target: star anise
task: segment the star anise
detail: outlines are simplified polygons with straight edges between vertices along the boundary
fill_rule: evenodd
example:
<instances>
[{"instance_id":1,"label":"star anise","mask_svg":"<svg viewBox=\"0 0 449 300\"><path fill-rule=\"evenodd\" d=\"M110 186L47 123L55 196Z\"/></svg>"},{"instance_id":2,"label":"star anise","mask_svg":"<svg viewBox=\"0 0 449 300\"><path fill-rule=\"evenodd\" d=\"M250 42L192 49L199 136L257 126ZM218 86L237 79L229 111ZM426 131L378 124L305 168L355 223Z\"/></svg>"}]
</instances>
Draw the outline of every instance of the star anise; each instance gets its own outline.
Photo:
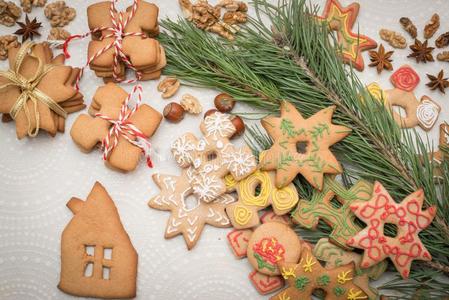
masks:
<instances>
[{"instance_id":1,"label":"star anise","mask_svg":"<svg viewBox=\"0 0 449 300\"><path fill-rule=\"evenodd\" d=\"M432 53L433 49L434 51L434 47L428 47L428 40L427 40L423 43L417 39L415 39L415 43L409 47L411 48L412 52L408 57L413 57L415 58L417 63L421 62L425 63L429 61L434 61L434 60Z\"/></svg>"},{"instance_id":2,"label":"star anise","mask_svg":"<svg viewBox=\"0 0 449 300\"><path fill-rule=\"evenodd\" d=\"M390 70L394 69L391 63L392 61L391 57L394 52L395 51L390 51L386 52L384 47L381 43L377 52L376 50L369 51L369 54L371 62L369 65L371 67L376 67L379 74L384 70L382 69Z\"/></svg>"},{"instance_id":3,"label":"star anise","mask_svg":"<svg viewBox=\"0 0 449 300\"><path fill-rule=\"evenodd\" d=\"M38 30L41 26L41 22L37 22L36 18L30 21L30 20L27 13L25 18L25 22L26 23L17 21L16 23L20 26L20 29L19 29L13 33L17 35L22 35L22 43L28 39L33 40L33 37L36 35L40 36L40 34Z\"/></svg>"},{"instance_id":4,"label":"star anise","mask_svg":"<svg viewBox=\"0 0 449 300\"><path fill-rule=\"evenodd\" d=\"M442 69L438 74L437 76L432 75L428 74L427 75L430 81L426 84L431 90L439 89L444 95L445 91L445 88L449 87L449 83L448 78L444 78L444 72Z\"/></svg>"}]
</instances>

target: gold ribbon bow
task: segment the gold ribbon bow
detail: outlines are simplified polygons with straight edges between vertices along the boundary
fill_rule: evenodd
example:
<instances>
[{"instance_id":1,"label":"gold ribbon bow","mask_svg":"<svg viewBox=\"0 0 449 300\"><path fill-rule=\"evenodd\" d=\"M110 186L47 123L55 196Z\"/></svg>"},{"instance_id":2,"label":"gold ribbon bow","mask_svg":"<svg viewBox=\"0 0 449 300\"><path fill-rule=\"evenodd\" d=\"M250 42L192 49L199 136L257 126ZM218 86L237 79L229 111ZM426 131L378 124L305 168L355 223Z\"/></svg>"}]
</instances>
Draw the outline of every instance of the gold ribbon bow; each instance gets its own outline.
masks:
<instances>
[{"instance_id":1,"label":"gold ribbon bow","mask_svg":"<svg viewBox=\"0 0 449 300\"><path fill-rule=\"evenodd\" d=\"M8 71L0 71L0 76L9 80L10 82L0 86L0 90L4 89L10 86L16 86L20 88L21 93L9 113L14 120L23 108L28 122L28 135L32 137L36 136L39 131L39 120L38 101L46 105L54 112L60 116L66 118L67 114L65 110L54 101L54 100L37 88L37 86L45 75L56 66L49 64L44 65L40 58L31 53L31 48L35 46L35 43L28 41L22 45L17 54L13 69L9 69ZM22 76L19 72L24 59L28 54L38 60L38 67L34 75L29 79ZM36 122L36 126L33 131L31 127L31 116L27 104L28 101L32 101L34 108L34 115Z\"/></svg>"}]
</instances>

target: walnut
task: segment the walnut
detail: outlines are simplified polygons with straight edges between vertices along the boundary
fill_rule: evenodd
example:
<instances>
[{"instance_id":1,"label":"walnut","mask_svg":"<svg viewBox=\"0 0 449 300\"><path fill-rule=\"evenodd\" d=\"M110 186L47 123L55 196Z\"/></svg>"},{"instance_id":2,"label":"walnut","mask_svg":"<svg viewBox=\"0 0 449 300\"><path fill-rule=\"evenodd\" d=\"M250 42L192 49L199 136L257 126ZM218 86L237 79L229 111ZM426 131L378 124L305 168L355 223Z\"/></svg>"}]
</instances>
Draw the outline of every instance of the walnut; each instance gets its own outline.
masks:
<instances>
[{"instance_id":1,"label":"walnut","mask_svg":"<svg viewBox=\"0 0 449 300\"><path fill-rule=\"evenodd\" d=\"M182 96L182 101L181 99L180 104L184 109L186 111L189 113L193 114L197 114L201 113L202 109L202 107L198 99L193 96L189 94L186 94Z\"/></svg>"},{"instance_id":2,"label":"walnut","mask_svg":"<svg viewBox=\"0 0 449 300\"><path fill-rule=\"evenodd\" d=\"M416 38L417 36L417 29L416 27L411 20L407 17L401 17L399 21L400 21L400 23L404 29L406 31L410 34L412 38Z\"/></svg>"},{"instance_id":3,"label":"walnut","mask_svg":"<svg viewBox=\"0 0 449 300\"><path fill-rule=\"evenodd\" d=\"M231 25L241 23L246 23L247 21L247 14L243 12L237 11L235 12L226 12L223 16L223 22L224 22Z\"/></svg>"},{"instance_id":4,"label":"walnut","mask_svg":"<svg viewBox=\"0 0 449 300\"><path fill-rule=\"evenodd\" d=\"M222 0L216 5L225 9L229 12L236 12L238 11L243 12L247 12L247 4L241 1L229 0Z\"/></svg>"},{"instance_id":5,"label":"walnut","mask_svg":"<svg viewBox=\"0 0 449 300\"><path fill-rule=\"evenodd\" d=\"M435 43L436 47L441 48L445 47L449 45L449 32L446 32L442 34L435 40Z\"/></svg>"},{"instance_id":6,"label":"walnut","mask_svg":"<svg viewBox=\"0 0 449 300\"><path fill-rule=\"evenodd\" d=\"M449 62L449 51L444 51L442 52L437 55L437 59L440 61L442 61Z\"/></svg>"},{"instance_id":7,"label":"walnut","mask_svg":"<svg viewBox=\"0 0 449 300\"><path fill-rule=\"evenodd\" d=\"M15 24L16 20L20 17L22 13L21 9L17 5L12 2L8 1L0 0L0 24L11 27Z\"/></svg>"},{"instance_id":8,"label":"walnut","mask_svg":"<svg viewBox=\"0 0 449 300\"><path fill-rule=\"evenodd\" d=\"M205 29L210 26L214 25L220 18L221 14L219 7L214 7L204 0L200 0L192 6L192 21L197 27L201 29Z\"/></svg>"},{"instance_id":9,"label":"walnut","mask_svg":"<svg viewBox=\"0 0 449 300\"><path fill-rule=\"evenodd\" d=\"M8 50L11 48L19 46L19 42L17 40L17 36L9 35L3 35L5 36L0 36L0 60L4 60L7 59L8 55Z\"/></svg>"},{"instance_id":10,"label":"walnut","mask_svg":"<svg viewBox=\"0 0 449 300\"><path fill-rule=\"evenodd\" d=\"M425 25L424 32L424 38L427 39L431 38L438 29L440 25L440 19L439 15L435 13L436 14L433 14L429 23Z\"/></svg>"},{"instance_id":11,"label":"walnut","mask_svg":"<svg viewBox=\"0 0 449 300\"><path fill-rule=\"evenodd\" d=\"M157 87L157 91L162 92L162 98L166 99L171 97L177 92L180 87L180 82L177 78L173 77L167 77L160 81Z\"/></svg>"},{"instance_id":12,"label":"walnut","mask_svg":"<svg viewBox=\"0 0 449 300\"><path fill-rule=\"evenodd\" d=\"M55 27L51 29L49 34L47 38L47 40L66 40L71 34L66 30L61 27Z\"/></svg>"},{"instance_id":13,"label":"walnut","mask_svg":"<svg viewBox=\"0 0 449 300\"><path fill-rule=\"evenodd\" d=\"M47 0L21 0L21 6L26 13L30 13L32 11L32 7L44 7L46 3Z\"/></svg>"},{"instance_id":14,"label":"walnut","mask_svg":"<svg viewBox=\"0 0 449 300\"><path fill-rule=\"evenodd\" d=\"M66 6L65 1L56 1L45 6L44 12L45 16L49 19L52 27L62 27L66 25L75 18L76 14L76 10L74 8Z\"/></svg>"},{"instance_id":15,"label":"walnut","mask_svg":"<svg viewBox=\"0 0 449 300\"><path fill-rule=\"evenodd\" d=\"M379 32L380 37L384 40L388 42L392 47L396 48L405 49L407 45L405 37L404 37L400 34L394 31L386 29L381 29Z\"/></svg>"}]
</instances>

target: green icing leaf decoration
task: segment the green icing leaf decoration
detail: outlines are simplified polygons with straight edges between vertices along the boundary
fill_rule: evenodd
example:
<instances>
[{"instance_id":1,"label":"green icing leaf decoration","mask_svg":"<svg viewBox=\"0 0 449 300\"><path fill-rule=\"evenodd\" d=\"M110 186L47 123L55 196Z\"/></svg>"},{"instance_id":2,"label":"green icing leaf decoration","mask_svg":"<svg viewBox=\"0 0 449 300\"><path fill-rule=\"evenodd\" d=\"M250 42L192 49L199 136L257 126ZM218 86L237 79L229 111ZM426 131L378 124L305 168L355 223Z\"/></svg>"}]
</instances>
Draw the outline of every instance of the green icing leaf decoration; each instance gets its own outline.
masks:
<instances>
[{"instance_id":1,"label":"green icing leaf decoration","mask_svg":"<svg viewBox=\"0 0 449 300\"><path fill-rule=\"evenodd\" d=\"M294 137L295 135L295 131L294 126L291 120L287 119L283 119L281 120L280 129L282 130L282 134L284 135L288 135L290 137Z\"/></svg>"},{"instance_id":2,"label":"green icing leaf decoration","mask_svg":"<svg viewBox=\"0 0 449 300\"><path fill-rule=\"evenodd\" d=\"M275 267L272 265L266 262L261 256L256 253L254 253L254 256L257 262L259 270L265 268L273 272L275 271Z\"/></svg>"},{"instance_id":3,"label":"green icing leaf decoration","mask_svg":"<svg viewBox=\"0 0 449 300\"><path fill-rule=\"evenodd\" d=\"M346 289L340 286L338 286L334 288L333 291L336 296L340 296L346 293Z\"/></svg>"},{"instance_id":4,"label":"green icing leaf decoration","mask_svg":"<svg viewBox=\"0 0 449 300\"><path fill-rule=\"evenodd\" d=\"M317 284L320 286L326 286L330 283L331 279L330 281L330 276L326 274L324 275L323 275L317 278Z\"/></svg>"},{"instance_id":5,"label":"green icing leaf decoration","mask_svg":"<svg viewBox=\"0 0 449 300\"><path fill-rule=\"evenodd\" d=\"M313 139L316 140L319 136L319 138L323 138L323 134L325 133L328 135L330 134L329 127L328 125L324 123L321 123L316 126L314 126L312 130L309 130L309 132Z\"/></svg>"},{"instance_id":6,"label":"green icing leaf decoration","mask_svg":"<svg viewBox=\"0 0 449 300\"><path fill-rule=\"evenodd\" d=\"M288 153L283 154L281 153L280 159L278 161L278 169L287 170L283 167L288 166L289 166L292 161L293 161L293 157Z\"/></svg>"},{"instance_id":7,"label":"green icing leaf decoration","mask_svg":"<svg viewBox=\"0 0 449 300\"><path fill-rule=\"evenodd\" d=\"M299 276L301 277L296 278L295 284L296 288L302 291L307 285L310 281L309 278L308 278L304 276Z\"/></svg>"}]
</instances>

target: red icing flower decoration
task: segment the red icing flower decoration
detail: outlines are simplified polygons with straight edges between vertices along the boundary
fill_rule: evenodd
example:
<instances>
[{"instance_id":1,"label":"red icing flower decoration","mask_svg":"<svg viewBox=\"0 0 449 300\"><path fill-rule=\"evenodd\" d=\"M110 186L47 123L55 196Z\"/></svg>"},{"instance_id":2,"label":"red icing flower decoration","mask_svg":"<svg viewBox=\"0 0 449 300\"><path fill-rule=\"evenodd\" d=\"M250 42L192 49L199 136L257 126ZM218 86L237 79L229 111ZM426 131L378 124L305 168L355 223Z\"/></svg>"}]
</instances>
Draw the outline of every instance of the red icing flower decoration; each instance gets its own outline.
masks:
<instances>
[{"instance_id":1,"label":"red icing flower decoration","mask_svg":"<svg viewBox=\"0 0 449 300\"><path fill-rule=\"evenodd\" d=\"M409 195L400 203L395 202L384 187L379 182L375 182L373 193L370 201L355 201L351 207L355 215L363 221L368 226L346 242L348 245L365 250L361 264L363 268L367 268L376 264L388 257L389 257L403 278L407 278L409 274L411 265L413 260L418 260L431 261L431 256L417 235L431 223L436 213L436 207L432 206L423 211L422 206L424 202L424 191L421 189ZM397 233L396 237L385 236L384 225L388 223L393 224L397 226Z\"/></svg>"},{"instance_id":2,"label":"red icing flower decoration","mask_svg":"<svg viewBox=\"0 0 449 300\"><path fill-rule=\"evenodd\" d=\"M254 252L260 256L264 261L272 265L276 265L278 261L283 260L285 252L285 248L280 244L276 238L272 237L268 237L264 238L254 245L253 248Z\"/></svg>"},{"instance_id":3,"label":"red icing flower decoration","mask_svg":"<svg viewBox=\"0 0 449 300\"><path fill-rule=\"evenodd\" d=\"M414 90L420 81L419 75L409 66L405 65L401 67L395 72L394 72L390 78L391 83L397 88L406 91L410 92Z\"/></svg>"}]
</instances>

